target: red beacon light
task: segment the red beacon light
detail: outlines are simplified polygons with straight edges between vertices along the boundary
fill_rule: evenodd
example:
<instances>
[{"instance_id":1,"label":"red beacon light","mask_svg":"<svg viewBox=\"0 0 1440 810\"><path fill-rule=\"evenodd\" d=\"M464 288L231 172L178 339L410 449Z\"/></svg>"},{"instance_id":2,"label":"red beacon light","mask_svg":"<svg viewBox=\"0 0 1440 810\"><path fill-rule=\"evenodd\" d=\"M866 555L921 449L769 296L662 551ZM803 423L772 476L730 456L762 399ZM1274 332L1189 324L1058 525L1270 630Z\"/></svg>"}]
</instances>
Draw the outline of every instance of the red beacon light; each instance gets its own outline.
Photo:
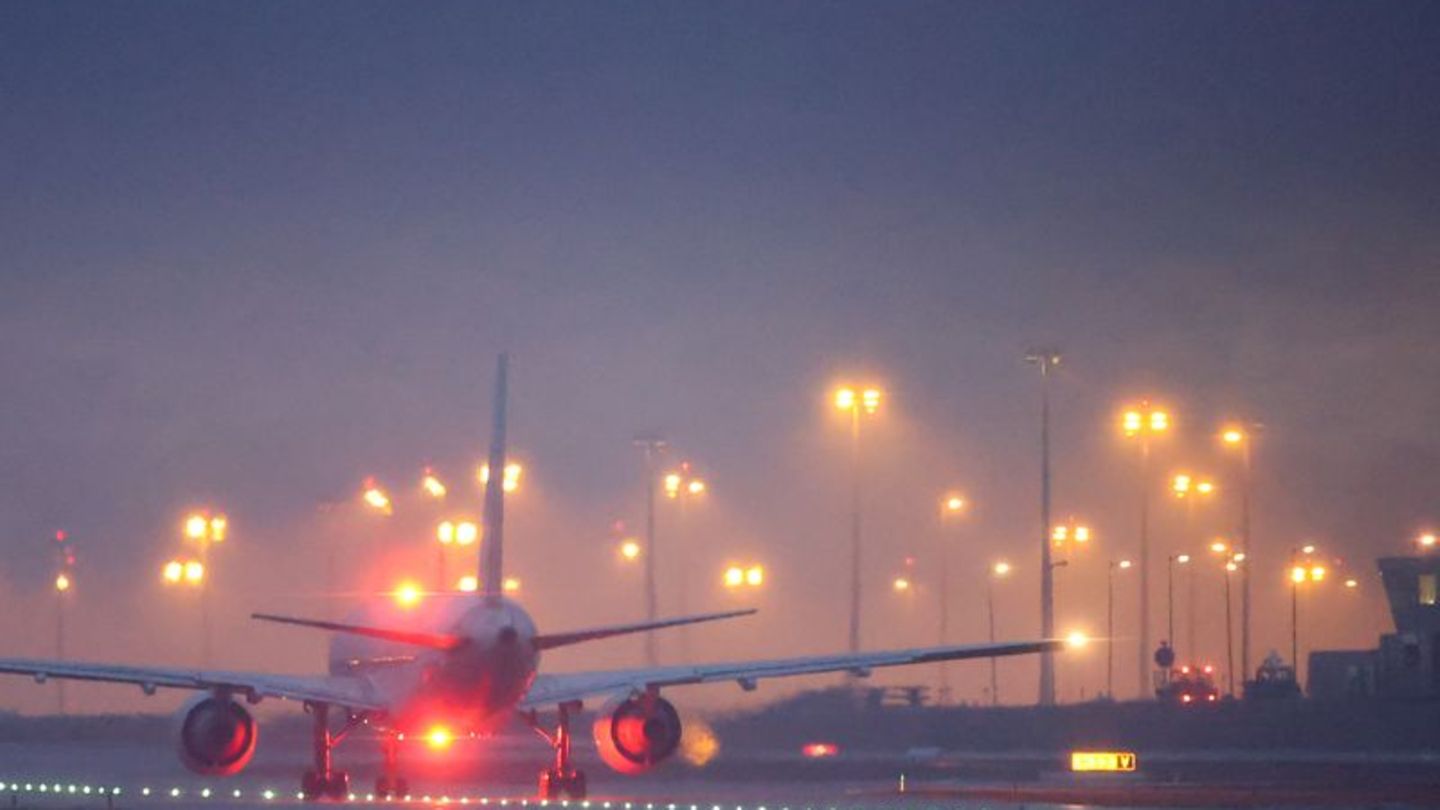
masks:
<instances>
[{"instance_id":1,"label":"red beacon light","mask_svg":"<svg viewBox=\"0 0 1440 810\"><path fill-rule=\"evenodd\" d=\"M828 742L813 742L803 745L801 751L806 758L816 759L834 757L839 753L839 747L837 744Z\"/></svg>"}]
</instances>

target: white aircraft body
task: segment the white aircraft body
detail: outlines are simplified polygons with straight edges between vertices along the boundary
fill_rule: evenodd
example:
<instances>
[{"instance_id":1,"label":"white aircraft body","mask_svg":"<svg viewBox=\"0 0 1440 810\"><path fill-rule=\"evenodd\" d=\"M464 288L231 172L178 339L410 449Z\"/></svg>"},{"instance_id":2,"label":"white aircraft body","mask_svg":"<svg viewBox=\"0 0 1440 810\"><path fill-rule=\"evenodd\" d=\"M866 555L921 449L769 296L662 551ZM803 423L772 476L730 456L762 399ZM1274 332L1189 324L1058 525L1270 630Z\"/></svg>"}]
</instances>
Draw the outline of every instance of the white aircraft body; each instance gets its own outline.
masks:
<instances>
[{"instance_id":1,"label":"white aircraft body","mask_svg":"<svg viewBox=\"0 0 1440 810\"><path fill-rule=\"evenodd\" d=\"M29 659L0 659L0 673L28 674L39 682L55 678L134 684L148 695L163 687L198 691L178 712L177 753L186 767L202 775L232 775L246 767L257 745L257 724L245 706L269 697L301 702L313 717L313 763L301 781L306 798L341 798L349 793L349 776L331 766L331 748L362 725L380 732L386 765L375 786L377 796L406 795L409 786L397 773L397 743L405 735L424 735L439 729L457 736L491 731L519 713L554 749L554 764L540 774L541 797L586 796L586 776L572 765L570 725L585 699L605 698L592 728L603 762L623 774L641 773L669 758L680 744L681 724L674 706L659 693L663 688L730 680L751 691L760 679L832 672L868 675L872 668L1054 651L1065 645L1059 640L948 646L752 661L556 674L539 673L540 655L547 649L616 636L755 613L743 610L544 635L520 604L503 594L503 487L497 474L486 485L479 592L426 600L426 605L407 612L376 606L344 623L256 614L254 618L331 631L329 674L308 676ZM489 469L505 468L506 357L499 357ZM539 725L539 709L557 709L553 731ZM345 722L338 732L331 731L330 710L343 714Z\"/></svg>"}]
</instances>

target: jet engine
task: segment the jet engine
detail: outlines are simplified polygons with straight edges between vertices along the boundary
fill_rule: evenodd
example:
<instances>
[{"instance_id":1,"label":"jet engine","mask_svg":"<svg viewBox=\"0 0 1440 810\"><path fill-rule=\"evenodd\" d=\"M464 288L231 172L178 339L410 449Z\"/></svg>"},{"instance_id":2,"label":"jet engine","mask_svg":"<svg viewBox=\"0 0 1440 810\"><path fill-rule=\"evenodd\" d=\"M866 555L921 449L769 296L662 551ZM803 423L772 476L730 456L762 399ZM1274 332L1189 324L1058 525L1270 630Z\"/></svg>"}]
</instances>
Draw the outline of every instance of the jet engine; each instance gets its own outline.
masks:
<instances>
[{"instance_id":1,"label":"jet engine","mask_svg":"<svg viewBox=\"0 0 1440 810\"><path fill-rule=\"evenodd\" d=\"M672 704L662 698L657 696L648 699L644 697L616 698L608 702L596 716L593 727L593 736L602 760L613 769L623 774L637 774L650 769L675 753L680 742L682 728L679 716Z\"/></svg>"},{"instance_id":2,"label":"jet engine","mask_svg":"<svg viewBox=\"0 0 1440 810\"><path fill-rule=\"evenodd\" d=\"M227 698L202 693L191 699L182 707L178 716L177 750L180 760L188 770L201 775L212 776L232 775L242 770L252 758L257 744L258 730L256 722L243 706Z\"/></svg>"}]
</instances>

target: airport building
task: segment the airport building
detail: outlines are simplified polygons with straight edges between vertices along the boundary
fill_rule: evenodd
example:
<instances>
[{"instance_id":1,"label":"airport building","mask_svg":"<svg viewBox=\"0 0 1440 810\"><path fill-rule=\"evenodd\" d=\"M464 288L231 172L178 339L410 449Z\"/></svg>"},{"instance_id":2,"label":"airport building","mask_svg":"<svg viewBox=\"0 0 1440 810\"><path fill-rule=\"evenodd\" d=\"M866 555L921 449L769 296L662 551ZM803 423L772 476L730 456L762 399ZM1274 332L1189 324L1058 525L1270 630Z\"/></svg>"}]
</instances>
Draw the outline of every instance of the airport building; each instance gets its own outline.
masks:
<instances>
[{"instance_id":1,"label":"airport building","mask_svg":"<svg viewBox=\"0 0 1440 810\"><path fill-rule=\"evenodd\" d=\"M1440 554L1423 556L1381 558L1378 563L1395 630L1381 637L1378 648L1371 650L1315 651L1309 656L1307 685L1310 697L1318 699L1339 699L1359 697L1375 697L1389 699L1440 699L1440 597Z\"/></svg>"}]
</instances>

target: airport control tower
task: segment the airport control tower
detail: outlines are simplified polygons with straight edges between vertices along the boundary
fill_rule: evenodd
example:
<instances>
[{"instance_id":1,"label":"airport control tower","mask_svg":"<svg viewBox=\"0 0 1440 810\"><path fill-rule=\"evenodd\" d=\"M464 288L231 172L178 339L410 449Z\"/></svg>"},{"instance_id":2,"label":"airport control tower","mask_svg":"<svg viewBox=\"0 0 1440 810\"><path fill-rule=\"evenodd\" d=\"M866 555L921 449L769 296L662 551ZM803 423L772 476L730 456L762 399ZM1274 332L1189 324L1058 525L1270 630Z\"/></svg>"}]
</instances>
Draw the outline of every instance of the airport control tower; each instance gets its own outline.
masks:
<instances>
[{"instance_id":1,"label":"airport control tower","mask_svg":"<svg viewBox=\"0 0 1440 810\"><path fill-rule=\"evenodd\" d=\"M1314 698L1374 697L1409 699L1440 699L1440 582L1440 581L1440 554L1381 558L1378 563L1396 632L1381 636L1378 649L1355 651L1315 651L1310 655L1307 692Z\"/></svg>"}]
</instances>

